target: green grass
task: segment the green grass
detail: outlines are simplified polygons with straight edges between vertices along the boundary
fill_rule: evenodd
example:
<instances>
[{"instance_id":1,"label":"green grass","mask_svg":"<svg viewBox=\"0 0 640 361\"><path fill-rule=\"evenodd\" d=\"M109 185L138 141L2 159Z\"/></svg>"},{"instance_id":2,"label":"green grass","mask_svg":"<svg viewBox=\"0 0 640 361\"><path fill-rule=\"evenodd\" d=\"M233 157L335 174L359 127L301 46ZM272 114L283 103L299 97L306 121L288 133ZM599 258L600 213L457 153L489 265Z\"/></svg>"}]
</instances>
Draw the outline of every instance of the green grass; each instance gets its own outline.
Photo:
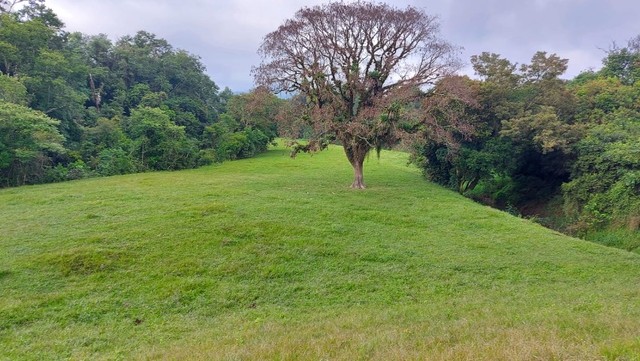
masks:
<instances>
[{"instance_id":1,"label":"green grass","mask_svg":"<svg viewBox=\"0 0 640 361\"><path fill-rule=\"evenodd\" d=\"M290 159L286 150L276 149L256 158L180 172L149 173L0 190L0 360L88 359L313 360L426 360L640 360L640 255L563 236L533 223L472 202L456 194L424 181L417 170L406 166L406 154L386 152L379 161L373 157L365 164L366 191L350 190L352 173L340 148L332 147L329 151Z\"/></svg>"},{"instance_id":2,"label":"green grass","mask_svg":"<svg viewBox=\"0 0 640 361\"><path fill-rule=\"evenodd\" d=\"M594 231L589 233L584 236L584 239L611 247L615 247L640 254L640 230L634 230L626 229L623 227L619 227L614 229L607 229L599 231Z\"/></svg>"}]
</instances>

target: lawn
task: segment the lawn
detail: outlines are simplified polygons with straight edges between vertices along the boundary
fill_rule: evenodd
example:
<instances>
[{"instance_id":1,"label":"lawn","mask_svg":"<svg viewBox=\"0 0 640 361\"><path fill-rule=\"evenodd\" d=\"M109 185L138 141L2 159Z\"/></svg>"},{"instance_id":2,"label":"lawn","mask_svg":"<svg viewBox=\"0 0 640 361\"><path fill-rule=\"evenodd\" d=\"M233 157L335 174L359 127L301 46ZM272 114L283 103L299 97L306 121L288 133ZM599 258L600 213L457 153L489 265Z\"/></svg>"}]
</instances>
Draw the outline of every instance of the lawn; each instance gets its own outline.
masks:
<instances>
[{"instance_id":1,"label":"lawn","mask_svg":"<svg viewBox=\"0 0 640 361\"><path fill-rule=\"evenodd\" d=\"M285 149L274 149L258 157L185 171L148 173L0 190L0 360L106 359L177 360L188 359L219 360L640 360L640 255L571 238L482 205L425 181L417 169L407 166L406 153L384 152L379 160L373 155L365 164L365 180L370 188L360 192L348 188L353 174L340 147L332 146L329 151L290 159Z\"/></svg>"}]
</instances>

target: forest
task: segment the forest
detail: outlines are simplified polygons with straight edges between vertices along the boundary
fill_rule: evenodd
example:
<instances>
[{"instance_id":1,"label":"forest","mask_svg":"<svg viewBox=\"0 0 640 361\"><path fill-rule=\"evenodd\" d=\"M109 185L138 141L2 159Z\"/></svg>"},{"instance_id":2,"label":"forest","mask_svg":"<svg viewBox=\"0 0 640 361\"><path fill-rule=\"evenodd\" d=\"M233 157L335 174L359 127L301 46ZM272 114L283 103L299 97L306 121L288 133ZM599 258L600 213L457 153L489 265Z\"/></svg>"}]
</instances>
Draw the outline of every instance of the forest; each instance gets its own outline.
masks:
<instances>
[{"instance_id":1,"label":"forest","mask_svg":"<svg viewBox=\"0 0 640 361\"><path fill-rule=\"evenodd\" d=\"M144 31L112 41L105 36L66 32L60 19L41 2L31 2L19 11L3 12L0 19L0 186L15 186L156 170L173 170L189 168L224 160L249 157L264 150L276 135L273 123L268 121L281 100L273 95L257 92L235 96L229 89L220 90L206 74L205 69L198 57L183 50L175 49L166 41Z\"/></svg>"},{"instance_id":2,"label":"forest","mask_svg":"<svg viewBox=\"0 0 640 361\"><path fill-rule=\"evenodd\" d=\"M265 150L276 138L288 135L305 138L310 129L291 125L305 116L303 109L309 99L302 96L278 97L263 86L239 95L227 88L222 90L211 80L198 56L177 48L145 30L113 41L106 36L67 32L61 20L41 1L31 1L18 10L8 7L6 1L0 1L0 188L148 171L186 169L222 161L251 157ZM422 169L426 178L483 203L532 219L549 227L629 250L640 246L640 35L622 46L614 44L604 53L602 69L585 71L571 80L563 78L569 60L543 51L533 54L529 64L517 64L495 53L482 53L470 58L476 77L456 76L456 83L474 98L455 110L471 127L459 128L447 112L435 112L432 119L449 132L446 137L436 137L429 131L409 144L398 139L375 146L398 147L411 152L411 162ZM414 103L393 111L412 115L424 109ZM432 88L422 91L425 100L444 85L447 79L439 79Z\"/></svg>"}]
</instances>

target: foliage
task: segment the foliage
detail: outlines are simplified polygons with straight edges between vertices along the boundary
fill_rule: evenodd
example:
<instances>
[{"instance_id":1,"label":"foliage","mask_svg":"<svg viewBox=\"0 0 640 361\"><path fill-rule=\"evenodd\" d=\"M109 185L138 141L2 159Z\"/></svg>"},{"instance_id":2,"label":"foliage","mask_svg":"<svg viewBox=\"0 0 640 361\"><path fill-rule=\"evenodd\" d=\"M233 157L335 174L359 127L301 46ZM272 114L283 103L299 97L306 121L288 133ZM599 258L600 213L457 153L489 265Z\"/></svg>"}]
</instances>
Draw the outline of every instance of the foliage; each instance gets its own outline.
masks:
<instances>
[{"instance_id":1,"label":"foliage","mask_svg":"<svg viewBox=\"0 0 640 361\"><path fill-rule=\"evenodd\" d=\"M422 168L427 178L432 181L446 186L463 194L474 190L482 180L490 180L495 181L509 177L517 167L517 157L514 156L515 145L506 138L494 137L481 142L465 142L459 150L455 152L444 144L430 143L417 147L412 158L412 162ZM503 197L499 197L492 192L488 192L493 201L501 202Z\"/></svg>"},{"instance_id":2,"label":"foliage","mask_svg":"<svg viewBox=\"0 0 640 361\"><path fill-rule=\"evenodd\" d=\"M222 139L216 148L216 152L218 160L250 158L259 153L266 151L269 139L261 130L248 128L240 132L228 133L228 135Z\"/></svg>"},{"instance_id":3,"label":"foliage","mask_svg":"<svg viewBox=\"0 0 640 361\"><path fill-rule=\"evenodd\" d=\"M518 66L495 54L485 53L472 57L472 63L481 80L477 81L479 109L465 109L465 115L473 120L477 135L471 140L463 140L459 148L428 141L416 149L412 160L421 167L429 179L486 203L506 209L513 208L523 212L544 208L543 204L564 196L564 215L553 215L566 220L551 223L564 226L563 230L600 238L602 229L626 229L633 234L638 228L640 202L638 173L640 166L638 126L640 117L640 82L636 82L638 41L634 38L626 48L613 47L604 60L604 66L600 71L583 73L569 83L558 78L566 68L567 60L541 52L536 53L529 64ZM534 210L533 216L546 217ZM621 244L629 241L611 242L602 242Z\"/></svg>"},{"instance_id":4,"label":"foliage","mask_svg":"<svg viewBox=\"0 0 640 361\"><path fill-rule=\"evenodd\" d=\"M158 108L143 107L132 110L131 116L123 124L123 129L132 142L132 154L143 170L173 170L194 167L197 162L198 150L194 142L187 137L184 128L173 123L166 112Z\"/></svg>"},{"instance_id":5,"label":"foliage","mask_svg":"<svg viewBox=\"0 0 640 361\"><path fill-rule=\"evenodd\" d=\"M131 152L133 142L127 136L122 129L117 119L112 119L100 118L96 121L96 125L85 129L85 139L83 143L82 154L82 159L88 159L90 167L99 175L105 176L130 173L137 171L140 167L132 155Z\"/></svg>"},{"instance_id":6,"label":"foliage","mask_svg":"<svg viewBox=\"0 0 640 361\"><path fill-rule=\"evenodd\" d=\"M99 175L106 176L133 173L139 169L135 160L125 149L119 148L111 148L107 149L102 149L96 158L96 165L95 170Z\"/></svg>"},{"instance_id":7,"label":"foliage","mask_svg":"<svg viewBox=\"0 0 640 361\"><path fill-rule=\"evenodd\" d=\"M258 129L263 133L272 141L277 135L277 126L275 121L283 106L286 101L278 98L266 88L262 87L258 87L250 92L230 97L226 105L227 112L238 124L238 128L253 128Z\"/></svg>"},{"instance_id":8,"label":"foliage","mask_svg":"<svg viewBox=\"0 0 640 361\"><path fill-rule=\"evenodd\" d=\"M587 73L577 78L571 85L578 99L577 118L589 128L586 134L578 143L576 149L577 156L572 168L571 181L564 185L565 211L575 222L571 230L595 239L601 239L603 243L623 244L627 245L640 243L638 234L640 210L640 85L638 75L640 71L640 49L637 37L628 42L627 47L621 48L614 44L603 61L604 67L596 73ZM612 241L615 235L628 232L627 236L620 236L618 241ZM615 229L609 237L601 231Z\"/></svg>"},{"instance_id":9,"label":"foliage","mask_svg":"<svg viewBox=\"0 0 640 361\"><path fill-rule=\"evenodd\" d=\"M33 67L41 49L47 49L53 42L55 35L55 30L48 27L43 23L36 19L21 21L11 14L0 14L0 70L3 74L13 76L21 74L24 75L29 73Z\"/></svg>"},{"instance_id":10,"label":"foliage","mask_svg":"<svg viewBox=\"0 0 640 361\"><path fill-rule=\"evenodd\" d=\"M20 105L0 101L0 184L4 186L11 186L36 183L43 177L47 168L51 165L52 159L55 155L65 153L62 144L63 138L56 128L58 122L48 117L42 113Z\"/></svg>"},{"instance_id":11,"label":"foliage","mask_svg":"<svg viewBox=\"0 0 640 361\"><path fill-rule=\"evenodd\" d=\"M640 112L621 111L611 115L611 120L591 128L588 134L578 145L578 157L575 163L571 181L564 186L567 211L578 219L580 226L587 229L600 228L611 224L625 227L640 215L640 120Z\"/></svg>"},{"instance_id":12,"label":"foliage","mask_svg":"<svg viewBox=\"0 0 640 361\"><path fill-rule=\"evenodd\" d=\"M227 96L226 105L226 113L222 114L216 123L206 128L204 143L214 150L216 160L220 161L247 158L252 157L259 153L266 151L269 144L273 142L278 132L276 121L287 101L280 99L264 88L259 87L247 93Z\"/></svg>"},{"instance_id":13,"label":"foliage","mask_svg":"<svg viewBox=\"0 0 640 361\"><path fill-rule=\"evenodd\" d=\"M634 85L640 78L640 34L629 40L626 47L621 47L614 43L609 50L606 57L603 62L603 67L600 73L605 77L611 77L619 79L622 84L627 85Z\"/></svg>"},{"instance_id":14,"label":"foliage","mask_svg":"<svg viewBox=\"0 0 640 361\"><path fill-rule=\"evenodd\" d=\"M17 104L23 105L27 105L27 90L23 83L17 78L1 74L0 75L0 101Z\"/></svg>"},{"instance_id":15,"label":"foliage","mask_svg":"<svg viewBox=\"0 0 640 361\"><path fill-rule=\"evenodd\" d=\"M432 142L417 148L414 159L424 170L427 177L432 180L487 203L498 207L521 206L532 200L549 198L559 191L559 187L568 177L573 145L581 136L582 128L574 120L574 98L559 77L566 69L567 61L554 54L548 55L544 52L537 52L532 58L530 64L524 64L519 67L496 54L486 53L472 57L472 63L476 72L482 79L469 86L476 89L478 107L468 108L459 116L471 119L476 131L473 139L462 139L460 147L452 147L444 143Z\"/></svg>"},{"instance_id":16,"label":"foliage","mask_svg":"<svg viewBox=\"0 0 640 361\"><path fill-rule=\"evenodd\" d=\"M84 114L85 90L85 81L86 67L71 60L60 51L41 49L25 82L30 96L30 107L39 110L56 119L61 120L60 129L66 139L67 143L79 144L81 140L81 130L79 124Z\"/></svg>"}]
</instances>

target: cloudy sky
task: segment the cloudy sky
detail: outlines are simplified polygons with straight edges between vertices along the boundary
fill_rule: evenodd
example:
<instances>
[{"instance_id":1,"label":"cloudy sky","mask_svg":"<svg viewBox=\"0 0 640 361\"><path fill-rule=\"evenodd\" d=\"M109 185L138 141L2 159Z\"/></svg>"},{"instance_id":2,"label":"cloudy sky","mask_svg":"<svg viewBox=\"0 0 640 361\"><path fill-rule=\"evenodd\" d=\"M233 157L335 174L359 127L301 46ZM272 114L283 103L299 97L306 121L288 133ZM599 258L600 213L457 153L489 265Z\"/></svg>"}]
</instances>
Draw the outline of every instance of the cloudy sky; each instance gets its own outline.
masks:
<instances>
[{"instance_id":1,"label":"cloudy sky","mask_svg":"<svg viewBox=\"0 0 640 361\"><path fill-rule=\"evenodd\" d=\"M599 68L606 49L614 42L624 45L628 39L640 34L640 0L388 0L385 2L401 7L412 5L440 18L443 38L464 48L461 58L468 63L470 56L485 51L497 53L517 63L527 62L538 49L570 59L567 78L573 77L583 70ZM235 92L246 91L253 87L253 80L249 73L252 66L261 62L256 52L264 35L274 30L301 7L327 2L322 0L54 0L48 0L47 5L53 9L66 24L66 30L94 34L104 33L114 40L122 36L145 30L169 41L174 47L186 50L201 57L211 77L221 88L228 87ZM465 71L471 76L472 72L468 66Z\"/></svg>"}]
</instances>

